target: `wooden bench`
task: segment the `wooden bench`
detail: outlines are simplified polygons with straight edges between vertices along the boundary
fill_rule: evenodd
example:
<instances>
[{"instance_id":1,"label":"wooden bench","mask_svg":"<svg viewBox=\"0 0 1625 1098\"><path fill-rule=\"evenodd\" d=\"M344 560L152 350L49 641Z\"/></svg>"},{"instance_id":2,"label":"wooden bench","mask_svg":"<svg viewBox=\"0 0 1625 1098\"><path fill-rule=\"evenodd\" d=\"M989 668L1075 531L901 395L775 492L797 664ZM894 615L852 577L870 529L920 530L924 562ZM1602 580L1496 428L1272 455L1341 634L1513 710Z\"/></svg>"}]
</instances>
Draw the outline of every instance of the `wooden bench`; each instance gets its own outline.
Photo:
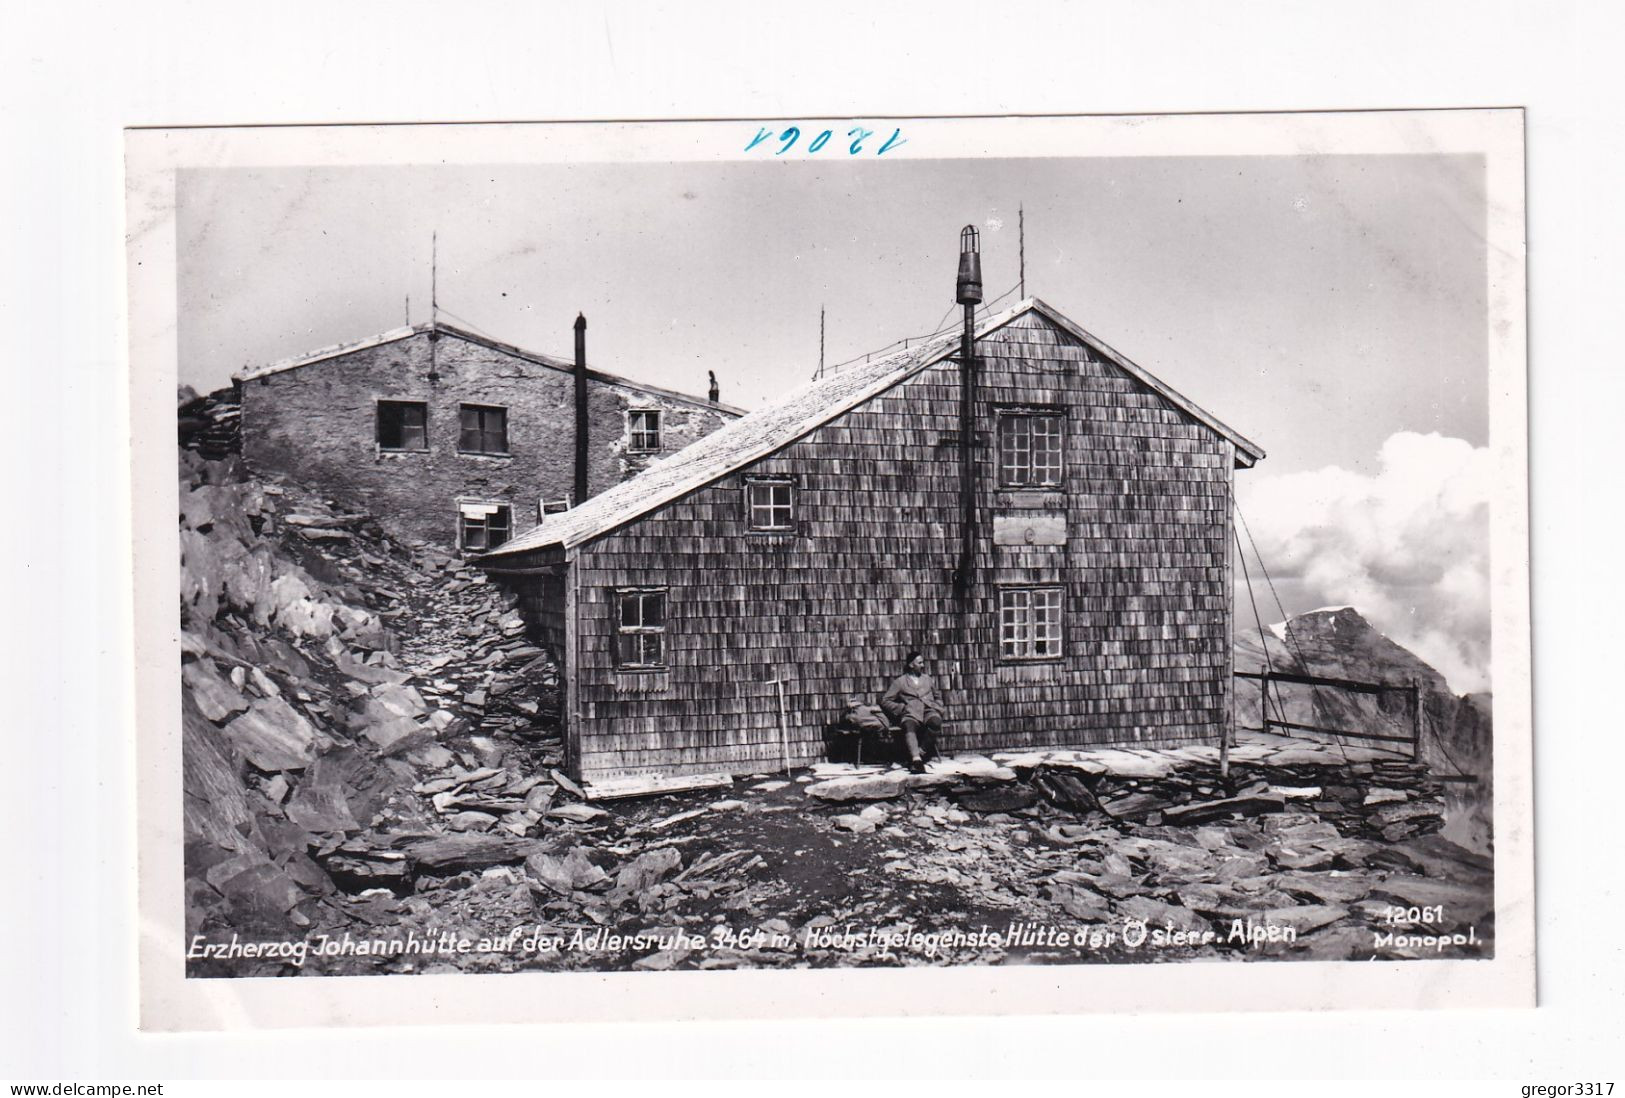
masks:
<instances>
[{"instance_id":1,"label":"wooden bench","mask_svg":"<svg viewBox=\"0 0 1625 1098\"><path fill-rule=\"evenodd\" d=\"M836 758L838 748L852 747L854 765L862 766L866 739L870 744L871 752L880 757L885 757L889 752L892 761L906 764L907 760L897 743L903 731L897 724L889 724L885 730L864 731L845 727L838 721L826 726L827 753L832 761L843 761ZM945 756L946 726L937 731L936 744L936 757Z\"/></svg>"}]
</instances>

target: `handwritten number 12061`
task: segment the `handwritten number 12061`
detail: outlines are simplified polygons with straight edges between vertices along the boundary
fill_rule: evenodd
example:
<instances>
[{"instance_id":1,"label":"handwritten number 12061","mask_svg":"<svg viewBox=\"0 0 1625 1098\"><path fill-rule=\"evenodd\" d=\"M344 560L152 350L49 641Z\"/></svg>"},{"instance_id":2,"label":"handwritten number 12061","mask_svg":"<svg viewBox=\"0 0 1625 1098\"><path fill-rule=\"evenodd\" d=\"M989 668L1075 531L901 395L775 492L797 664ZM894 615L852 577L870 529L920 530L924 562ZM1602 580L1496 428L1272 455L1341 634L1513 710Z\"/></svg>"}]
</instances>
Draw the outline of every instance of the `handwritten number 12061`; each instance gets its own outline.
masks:
<instances>
[{"instance_id":1,"label":"handwritten number 12061","mask_svg":"<svg viewBox=\"0 0 1625 1098\"><path fill-rule=\"evenodd\" d=\"M776 133L767 127L760 127L745 147L746 152L756 151L771 152L776 156L784 155L797 146L803 136L803 131L799 126L791 125ZM847 131L844 142L848 156L858 156L872 149L874 155L879 156L907 142L901 135L900 128L895 128L889 138L877 143L869 140L878 136L875 132L860 126ZM806 154L818 154L835 136L832 130L824 129L811 137L802 148ZM836 151L841 147L842 142L837 142Z\"/></svg>"}]
</instances>

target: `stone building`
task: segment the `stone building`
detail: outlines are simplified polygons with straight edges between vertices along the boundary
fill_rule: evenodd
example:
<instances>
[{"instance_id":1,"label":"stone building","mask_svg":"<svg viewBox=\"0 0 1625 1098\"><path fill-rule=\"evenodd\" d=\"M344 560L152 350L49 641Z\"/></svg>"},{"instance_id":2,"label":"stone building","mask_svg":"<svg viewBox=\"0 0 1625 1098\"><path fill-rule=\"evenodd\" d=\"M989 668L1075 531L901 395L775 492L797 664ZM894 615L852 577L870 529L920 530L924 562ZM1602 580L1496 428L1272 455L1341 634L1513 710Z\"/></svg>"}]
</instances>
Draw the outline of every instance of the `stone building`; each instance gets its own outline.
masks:
<instances>
[{"instance_id":1,"label":"stone building","mask_svg":"<svg viewBox=\"0 0 1625 1098\"><path fill-rule=\"evenodd\" d=\"M352 500L404 534L469 552L484 552L537 525L547 513L567 510L743 414L718 402L714 380L710 400L669 391L586 367L584 319L577 319L575 362L530 352L439 322L407 327L240 374L242 457L255 472L282 474L323 487L338 499Z\"/></svg>"}]
</instances>

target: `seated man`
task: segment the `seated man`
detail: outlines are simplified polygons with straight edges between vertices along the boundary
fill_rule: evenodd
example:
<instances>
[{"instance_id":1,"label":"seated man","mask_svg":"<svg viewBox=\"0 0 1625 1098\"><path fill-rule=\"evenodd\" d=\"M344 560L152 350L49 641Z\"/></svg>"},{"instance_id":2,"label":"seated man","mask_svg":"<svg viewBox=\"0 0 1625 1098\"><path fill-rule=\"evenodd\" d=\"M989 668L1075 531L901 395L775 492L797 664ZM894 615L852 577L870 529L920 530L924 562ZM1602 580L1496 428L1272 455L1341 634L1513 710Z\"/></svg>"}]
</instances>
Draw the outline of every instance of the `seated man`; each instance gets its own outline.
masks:
<instances>
[{"instance_id":1,"label":"seated man","mask_svg":"<svg viewBox=\"0 0 1625 1098\"><path fill-rule=\"evenodd\" d=\"M924 658L918 651L907 654L904 673L894 680L882 698L881 706L899 728L899 747L907 753L910 771L923 774L925 761L936 756L936 740L942 726L943 707L933 678L926 672Z\"/></svg>"}]
</instances>

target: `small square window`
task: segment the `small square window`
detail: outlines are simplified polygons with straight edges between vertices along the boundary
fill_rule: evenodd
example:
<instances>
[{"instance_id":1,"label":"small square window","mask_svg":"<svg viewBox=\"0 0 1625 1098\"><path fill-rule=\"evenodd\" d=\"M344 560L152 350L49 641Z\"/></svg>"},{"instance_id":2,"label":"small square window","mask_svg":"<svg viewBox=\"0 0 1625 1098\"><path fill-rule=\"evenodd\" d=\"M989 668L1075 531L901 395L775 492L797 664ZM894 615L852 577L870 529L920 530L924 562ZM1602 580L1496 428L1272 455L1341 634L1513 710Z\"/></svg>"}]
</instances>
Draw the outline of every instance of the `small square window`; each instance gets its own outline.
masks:
<instances>
[{"instance_id":1,"label":"small square window","mask_svg":"<svg viewBox=\"0 0 1625 1098\"><path fill-rule=\"evenodd\" d=\"M657 410L634 410L629 413L629 451L643 453L661 451L661 412Z\"/></svg>"},{"instance_id":2,"label":"small square window","mask_svg":"<svg viewBox=\"0 0 1625 1098\"><path fill-rule=\"evenodd\" d=\"M511 535L512 527L511 509L508 504L466 502L459 504L459 544L465 552L485 552L496 548L507 541Z\"/></svg>"},{"instance_id":3,"label":"small square window","mask_svg":"<svg viewBox=\"0 0 1625 1098\"><path fill-rule=\"evenodd\" d=\"M423 402L407 401L380 400L377 404L376 421L376 436L379 447L385 450L410 451L422 451L428 449L426 434L427 404Z\"/></svg>"},{"instance_id":4,"label":"small square window","mask_svg":"<svg viewBox=\"0 0 1625 1098\"><path fill-rule=\"evenodd\" d=\"M666 666L665 634L666 630L666 588L661 588L617 589L614 596L616 619L615 648L616 663L619 667L633 669L662 668Z\"/></svg>"},{"instance_id":5,"label":"small square window","mask_svg":"<svg viewBox=\"0 0 1625 1098\"><path fill-rule=\"evenodd\" d=\"M1057 412L1007 410L999 412L998 425L999 474L1001 487L1053 487L1062 484L1063 462L1064 414Z\"/></svg>"},{"instance_id":6,"label":"small square window","mask_svg":"<svg viewBox=\"0 0 1625 1098\"><path fill-rule=\"evenodd\" d=\"M1000 588L999 593L999 616L1000 659L1007 661L1027 661L1057 659L1064 654L1063 602L1064 592L1061 587L1036 587L1032 588Z\"/></svg>"},{"instance_id":7,"label":"small square window","mask_svg":"<svg viewBox=\"0 0 1625 1098\"><path fill-rule=\"evenodd\" d=\"M460 409L460 426L459 451L465 453L488 454L505 454L509 453L506 420L506 409L502 407L467 404L461 404Z\"/></svg>"},{"instance_id":8,"label":"small square window","mask_svg":"<svg viewBox=\"0 0 1625 1098\"><path fill-rule=\"evenodd\" d=\"M767 531L785 531L794 529L794 484L789 478L747 477L745 488L749 529Z\"/></svg>"}]
</instances>

